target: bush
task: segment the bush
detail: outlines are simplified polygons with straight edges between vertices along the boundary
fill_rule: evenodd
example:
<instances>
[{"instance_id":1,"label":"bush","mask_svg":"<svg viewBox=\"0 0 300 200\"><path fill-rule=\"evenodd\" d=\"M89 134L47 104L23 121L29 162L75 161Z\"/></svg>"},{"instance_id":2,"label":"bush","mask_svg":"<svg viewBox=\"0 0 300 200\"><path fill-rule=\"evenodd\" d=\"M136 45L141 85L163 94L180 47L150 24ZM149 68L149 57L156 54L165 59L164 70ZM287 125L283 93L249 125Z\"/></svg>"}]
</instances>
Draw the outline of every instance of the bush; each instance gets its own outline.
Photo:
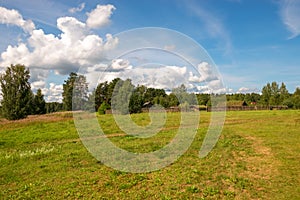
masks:
<instances>
[{"instance_id":1,"label":"bush","mask_svg":"<svg viewBox=\"0 0 300 200\"><path fill-rule=\"evenodd\" d=\"M288 106L288 108L293 108L294 107L294 103L292 98L287 98L289 99L285 99L283 102L283 105L286 106Z\"/></svg>"},{"instance_id":2,"label":"bush","mask_svg":"<svg viewBox=\"0 0 300 200\"><path fill-rule=\"evenodd\" d=\"M180 110L186 112L190 111L190 106L188 102L186 100L185 102L180 104L179 107L182 109Z\"/></svg>"},{"instance_id":3,"label":"bush","mask_svg":"<svg viewBox=\"0 0 300 200\"><path fill-rule=\"evenodd\" d=\"M293 98L294 108L296 109L300 109L300 95L295 95Z\"/></svg>"},{"instance_id":4,"label":"bush","mask_svg":"<svg viewBox=\"0 0 300 200\"><path fill-rule=\"evenodd\" d=\"M100 115L104 115L106 110L110 109L109 103L108 105L106 102L104 102L99 106L98 111L98 112Z\"/></svg>"}]
</instances>

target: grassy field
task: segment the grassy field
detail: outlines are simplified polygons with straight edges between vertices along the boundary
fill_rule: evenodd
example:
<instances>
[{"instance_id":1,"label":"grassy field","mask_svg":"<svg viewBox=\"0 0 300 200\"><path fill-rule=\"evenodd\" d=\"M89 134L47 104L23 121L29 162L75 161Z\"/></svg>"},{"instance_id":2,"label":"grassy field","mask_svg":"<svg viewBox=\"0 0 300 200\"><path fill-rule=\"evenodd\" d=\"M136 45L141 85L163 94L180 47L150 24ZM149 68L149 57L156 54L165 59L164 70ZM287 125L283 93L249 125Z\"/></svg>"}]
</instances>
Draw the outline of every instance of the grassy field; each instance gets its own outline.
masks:
<instances>
[{"instance_id":1,"label":"grassy field","mask_svg":"<svg viewBox=\"0 0 300 200\"><path fill-rule=\"evenodd\" d=\"M70 113L63 113L40 116L31 116L27 119L11 122L1 119L0 124L0 199L127 199L300 199L300 111L290 110L286 111L263 111L227 112L226 122L221 137L213 151L206 157L201 159L197 156L207 130L211 113L201 112L201 122L195 139L188 151L173 164L158 171L147 173L136 174L120 172L105 166L91 156L79 139ZM147 152L159 149L168 143L176 132L179 125L179 113L169 113L166 124L160 133L149 139L137 139L124 135L114 122L113 117L109 115L99 116L99 122L110 139L119 146L132 152ZM144 125L149 122L148 114L138 114L131 117L137 124Z\"/></svg>"}]
</instances>

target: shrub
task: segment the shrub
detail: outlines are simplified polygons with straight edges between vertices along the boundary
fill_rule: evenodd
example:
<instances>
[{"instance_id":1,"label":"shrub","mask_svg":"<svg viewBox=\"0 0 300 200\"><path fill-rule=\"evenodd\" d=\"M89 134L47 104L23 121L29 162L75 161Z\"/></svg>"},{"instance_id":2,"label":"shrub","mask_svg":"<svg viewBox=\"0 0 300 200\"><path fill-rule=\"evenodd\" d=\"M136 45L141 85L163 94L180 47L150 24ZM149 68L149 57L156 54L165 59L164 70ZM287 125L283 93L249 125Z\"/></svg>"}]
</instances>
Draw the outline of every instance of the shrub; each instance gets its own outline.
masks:
<instances>
[{"instance_id":1,"label":"shrub","mask_svg":"<svg viewBox=\"0 0 300 200\"><path fill-rule=\"evenodd\" d=\"M103 102L98 109L98 113L101 115L104 115L106 110L110 109L109 103L108 105L106 102Z\"/></svg>"}]
</instances>

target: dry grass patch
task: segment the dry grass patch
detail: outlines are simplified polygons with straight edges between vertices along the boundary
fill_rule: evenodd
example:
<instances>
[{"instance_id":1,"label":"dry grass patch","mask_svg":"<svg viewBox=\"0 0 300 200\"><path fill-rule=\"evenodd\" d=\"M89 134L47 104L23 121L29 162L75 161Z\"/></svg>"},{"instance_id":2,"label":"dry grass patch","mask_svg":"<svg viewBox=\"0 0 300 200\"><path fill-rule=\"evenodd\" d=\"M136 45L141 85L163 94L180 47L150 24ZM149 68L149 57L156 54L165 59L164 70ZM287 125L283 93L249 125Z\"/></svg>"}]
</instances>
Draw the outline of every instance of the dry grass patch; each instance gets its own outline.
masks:
<instances>
[{"instance_id":1,"label":"dry grass patch","mask_svg":"<svg viewBox=\"0 0 300 200\"><path fill-rule=\"evenodd\" d=\"M278 175L278 167L280 164L279 160L276 159L272 152L271 148L268 147L264 145L262 140L256 137L250 136L246 136L245 138L250 141L251 141L252 145L252 149L254 150L254 154L252 155L240 155L240 157L238 157L234 158L238 160L240 159L246 162L246 166L247 168L244 172L246 176L257 179L261 179L270 180L274 177Z\"/></svg>"},{"instance_id":2,"label":"dry grass patch","mask_svg":"<svg viewBox=\"0 0 300 200\"><path fill-rule=\"evenodd\" d=\"M18 120L11 121L3 118L0 119L0 125L19 124L26 124L36 122L54 122L59 121L72 119L73 117L73 116L72 112L68 111L64 112L60 112L47 114L41 115L30 115L26 118Z\"/></svg>"}]
</instances>

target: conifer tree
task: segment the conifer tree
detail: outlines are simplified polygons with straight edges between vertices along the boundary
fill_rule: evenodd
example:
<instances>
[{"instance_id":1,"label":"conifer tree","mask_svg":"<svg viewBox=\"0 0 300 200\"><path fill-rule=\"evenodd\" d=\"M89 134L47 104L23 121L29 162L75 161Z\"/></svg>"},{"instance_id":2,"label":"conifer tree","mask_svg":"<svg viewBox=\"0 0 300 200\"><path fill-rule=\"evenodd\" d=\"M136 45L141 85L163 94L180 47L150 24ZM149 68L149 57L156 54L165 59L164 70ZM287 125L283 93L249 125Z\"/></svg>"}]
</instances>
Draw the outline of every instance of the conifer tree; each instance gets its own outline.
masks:
<instances>
[{"instance_id":1,"label":"conifer tree","mask_svg":"<svg viewBox=\"0 0 300 200\"><path fill-rule=\"evenodd\" d=\"M35 94L33 103L34 107L34 114L45 114L46 112L46 103L44 99L44 95L42 93L41 89L38 89L36 95Z\"/></svg>"},{"instance_id":2,"label":"conifer tree","mask_svg":"<svg viewBox=\"0 0 300 200\"><path fill-rule=\"evenodd\" d=\"M9 120L15 120L25 118L31 113L33 96L30 85L29 81L30 75L29 69L26 69L24 65L12 65L6 69L5 73L0 76L0 82L2 98L3 98L1 102L2 108L2 115Z\"/></svg>"}]
</instances>

